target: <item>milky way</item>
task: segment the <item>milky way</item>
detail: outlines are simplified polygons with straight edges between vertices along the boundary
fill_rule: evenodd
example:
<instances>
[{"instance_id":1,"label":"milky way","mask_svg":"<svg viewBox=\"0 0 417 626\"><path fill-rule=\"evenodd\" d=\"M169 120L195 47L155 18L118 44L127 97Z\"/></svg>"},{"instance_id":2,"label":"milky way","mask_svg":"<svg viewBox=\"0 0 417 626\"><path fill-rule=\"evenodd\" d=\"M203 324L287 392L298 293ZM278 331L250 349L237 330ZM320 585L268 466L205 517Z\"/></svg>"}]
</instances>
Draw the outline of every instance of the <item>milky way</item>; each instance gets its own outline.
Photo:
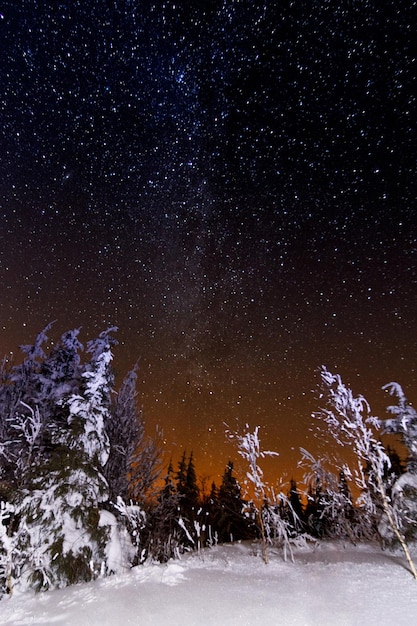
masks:
<instances>
[{"instance_id":1,"label":"milky way","mask_svg":"<svg viewBox=\"0 0 417 626\"><path fill-rule=\"evenodd\" d=\"M210 470L227 459L223 422L261 424L263 436L287 458L290 449L309 445L308 429L319 365L325 364L378 403L381 385L394 379L402 383L411 400L416 397L416 224L417 150L415 45L417 8L414 2L257 2L242 0L203 2L150 2L135 0L51 2L4 1L0 8L0 262L0 349L3 354L30 340L50 321L56 319L55 334L82 325L84 342L111 324L119 327L115 366L121 375L140 357L139 390L146 420L163 428L169 449L194 448L195 459Z\"/></svg>"}]
</instances>

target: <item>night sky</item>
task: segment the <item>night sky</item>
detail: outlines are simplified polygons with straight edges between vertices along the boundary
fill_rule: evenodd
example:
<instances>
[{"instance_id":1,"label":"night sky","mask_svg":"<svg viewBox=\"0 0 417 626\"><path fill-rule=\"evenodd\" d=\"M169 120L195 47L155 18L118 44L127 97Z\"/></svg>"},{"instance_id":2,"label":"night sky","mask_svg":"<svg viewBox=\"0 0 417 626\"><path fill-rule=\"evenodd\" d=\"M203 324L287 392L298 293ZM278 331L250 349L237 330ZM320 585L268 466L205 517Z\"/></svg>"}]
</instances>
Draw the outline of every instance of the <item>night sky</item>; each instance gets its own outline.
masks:
<instances>
[{"instance_id":1,"label":"night sky","mask_svg":"<svg viewBox=\"0 0 417 626\"><path fill-rule=\"evenodd\" d=\"M139 393L150 432L158 423L165 433L167 456L193 450L198 473L216 475L235 452L225 441L224 424L261 426L260 437L267 448L281 452L281 464L291 471L299 457L298 445L314 449L315 444L309 432L311 410L317 409L318 366L324 364L380 409L389 402L379 387L394 379L402 384L410 400L416 400L417 237L416 2L302 0L281 2L240 0L202 1L91 0L57 1L11 0L0 2L0 353L5 354L32 340L49 321L57 320L51 335L56 338L67 329L81 326L84 343L109 326L119 326L114 366L121 377L140 358Z\"/></svg>"}]
</instances>

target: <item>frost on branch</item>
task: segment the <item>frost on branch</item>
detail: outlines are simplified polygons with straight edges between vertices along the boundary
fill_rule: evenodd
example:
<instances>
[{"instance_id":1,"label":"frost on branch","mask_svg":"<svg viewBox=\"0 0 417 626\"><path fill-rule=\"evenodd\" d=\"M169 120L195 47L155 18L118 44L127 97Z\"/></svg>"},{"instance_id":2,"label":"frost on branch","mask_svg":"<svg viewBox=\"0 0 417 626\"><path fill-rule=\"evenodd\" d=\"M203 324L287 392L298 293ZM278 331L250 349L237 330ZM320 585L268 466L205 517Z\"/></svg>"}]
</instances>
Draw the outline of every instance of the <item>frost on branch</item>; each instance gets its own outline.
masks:
<instances>
[{"instance_id":1,"label":"frost on branch","mask_svg":"<svg viewBox=\"0 0 417 626\"><path fill-rule=\"evenodd\" d=\"M350 446L356 456L357 466L353 473L356 484L361 491L360 502L364 513L374 518L377 522L381 522L381 515L377 513L382 507L384 517L391 530L402 546L414 578L417 578L417 571L411 558L402 529L401 512L398 508L393 506L387 493L384 475L386 468L390 468L391 463L383 445L376 437L370 426L377 428L380 421L370 415L369 405L362 396L354 397L352 391L343 384L340 376L331 374L326 368L322 366L321 377L327 392L327 404L314 416L326 423L335 441L341 446Z\"/></svg>"},{"instance_id":2,"label":"frost on branch","mask_svg":"<svg viewBox=\"0 0 417 626\"><path fill-rule=\"evenodd\" d=\"M384 433L394 433L399 434L408 450L409 456L407 464L408 471L417 475L417 412L408 401L401 387L398 383L391 382L383 387L384 390L388 391L391 396L396 396L399 404L387 407L387 411L396 417L379 421Z\"/></svg>"},{"instance_id":3,"label":"frost on branch","mask_svg":"<svg viewBox=\"0 0 417 626\"><path fill-rule=\"evenodd\" d=\"M379 420L379 424L384 433L394 433L400 436L402 442L408 451L407 471L400 476L393 485L391 493L392 505L402 532L408 540L415 540L417 533L417 412L408 401L399 383L392 382L382 387L392 396L396 396L399 404L387 406L387 412L395 416L391 419ZM388 525L385 525L385 535L388 540L393 538Z\"/></svg>"},{"instance_id":4,"label":"frost on branch","mask_svg":"<svg viewBox=\"0 0 417 626\"><path fill-rule=\"evenodd\" d=\"M247 462L249 468L246 474L245 484L248 492L252 491L255 497L249 503L250 509L255 515L255 519L261 536L263 559L268 564L267 544L282 548L285 560L289 554L293 561L293 546L303 544L311 538L302 532L302 523L292 503L291 499L281 491L278 495L264 480L263 471L259 464L259 460L269 456L280 456L277 452L261 449L258 425L252 433L246 423L244 435L226 429L228 438L237 442L239 455ZM292 487L295 494L295 482Z\"/></svg>"},{"instance_id":5,"label":"frost on branch","mask_svg":"<svg viewBox=\"0 0 417 626\"><path fill-rule=\"evenodd\" d=\"M16 456L16 464L20 471L23 473L30 468L32 461L33 454L38 444L42 426L42 420L40 414L39 407L33 408L22 401L19 403L29 412L28 414L18 413L15 418L11 426L16 431L17 435L21 440L20 454Z\"/></svg>"},{"instance_id":6,"label":"frost on branch","mask_svg":"<svg viewBox=\"0 0 417 626\"><path fill-rule=\"evenodd\" d=\"M110 363L113 357L110 346L115 342L109 337L109 333L115 329L110 329L100 334L99 339L94 342L89 342L89 352L93 355L89 370L83 372L82 376L85 382L82 394L73 394L66 401L69 411L68 424L74 426L73 430L77 432L77 436L74 440L74 445L82 447L84 452L91 461L97 459L101 466L105 465L109 457L110 445L106 427L109 416L110 395L112 379L110 368Z\"/></svg>"},{"instance_id":7,"label":"frost on branch","mask_svg":"<svg viewBox=\"0 0 417 626\"><path fill-rule=\"evenodd\" d=\"M369 404L363 396L355 397L350 389L343 384L340 376L331 374L324 366L321 371L321 377L327 392L327 405L313 416L326 424L330 433L337 444L343 447L349 447L355 454L357 465L353 472L354 479L359 489L366 491L370 488L378 490L377 477L382 477L387 467L389 468L391 463L383 445L376 437L370 426L375 424L375 420L371 417Z\"/></svg>"},{"instance_id":8,"label":"frost on branch","mask_svg":"<svg viewBox=\"0 0 417 626\"><path fill-rule=\"evenodd\" d=\"M119 497L125 500L129 497L129 490L130 486L129 475L131 473L135 450L140 446L144 438L144 422L142 416L142 412L138 409L136 385L137 379L137 364L125 377L118 392L112 395L112 402L107 420L106 427L110 445L110 454L104 470L104 474L109 484L110 498L114 501Z\"/></svg>"},{"instance_id":9,"label":"frost on branch","mask_svg":"<svg viewBox=\"0 0 417 626\"><path fill-rule=\"evenodd\" d=\"M258 460L270 456L280 456L277 452L261 450L259 436L259 426L257 426L253 432L249 432L249 424L245 425L246 432L243 435L226 430L227 437L232 440L236 440L238 447L238 454L243 457L248 464L249 469L246 473L246 477L253 487L255 495L257 499L264 499L266 494L266 486L263 479L263 471L259 465ZM245 485L248 485L247 480Z\"/></svg>"},{"instance_id":10,"label":"frost on branch","mask_svg":"<svg viewBox=\"0 0 417 626\"><path fill-rule=\"evenodd\" d=\"M3 592L11 593L13 587L12 580L15 573L17 556L16 551L16 536L11 536L8 532L8 525L15 510L14 506L7 502L0 502L0 594L5 593Z\"/></svg>"}]
</instances>

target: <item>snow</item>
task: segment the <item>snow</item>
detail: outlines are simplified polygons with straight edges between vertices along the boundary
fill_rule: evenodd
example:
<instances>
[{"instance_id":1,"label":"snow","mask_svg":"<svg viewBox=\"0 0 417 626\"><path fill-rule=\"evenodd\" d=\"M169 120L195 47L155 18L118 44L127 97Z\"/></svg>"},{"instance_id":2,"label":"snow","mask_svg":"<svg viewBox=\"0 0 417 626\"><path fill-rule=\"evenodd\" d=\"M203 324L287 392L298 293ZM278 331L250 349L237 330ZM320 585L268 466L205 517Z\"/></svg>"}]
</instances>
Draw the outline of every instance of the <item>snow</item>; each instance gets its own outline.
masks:
<instances>
[{"instance_id":1,"label":"snow","mask_svg":"<svg viewBox=\"0 0 417 626\"><path fill-rule=\"evenodd\" d=\"M413 579L401 554L381 550L378 545L352 545L339 542L326 542L297 552L294 564L283 561L281 554L271 550L269 564L263 562L259 545L244 542L219 546L186 555L182 559L163 564L147 564L133 568L130 572L67 588L34 595L28 592L2 598L0 606L0 624L17 626L54 624L67 626L159 625L181 626L210 625L234 626L257 625L351 626L363 624L379 626L394 623L401 626L417 623L417 582Z\"/></svg>"},{"instance_id":2,"label":"snow","mask_svg":"<svg viewBox=\"0 0 417 626\"><path fill-rule=\"evenodd\" d=\"M134 549L127 532L123 536L119 530L116 517L110 512L106 510L101 510L100 513L99 527L108 527L109 531L110 539L107 543L106 548L106 568L107 572L120 573L129 569L129 565L125 556L129 555L133 558Z\"/></svg>"}]
</instances>

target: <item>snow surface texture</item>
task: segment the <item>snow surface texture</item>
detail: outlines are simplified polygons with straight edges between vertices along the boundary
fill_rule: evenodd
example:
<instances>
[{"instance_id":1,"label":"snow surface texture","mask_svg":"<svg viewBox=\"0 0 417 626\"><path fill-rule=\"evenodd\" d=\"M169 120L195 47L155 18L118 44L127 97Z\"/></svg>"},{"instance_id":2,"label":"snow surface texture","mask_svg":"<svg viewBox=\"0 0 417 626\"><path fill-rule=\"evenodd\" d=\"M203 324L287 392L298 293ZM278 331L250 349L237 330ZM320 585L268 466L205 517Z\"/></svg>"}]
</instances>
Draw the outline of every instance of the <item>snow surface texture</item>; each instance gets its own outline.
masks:
<instances>
[{"instance_id":1,"label":"snow surface texture","mask_svg":"<svg viewBox=\"0 0 417 626\"><path fill-rule=\"evenodd\" d=\"M0 624L18 626L34 625L97 626L141 625L200 626L292 625L319 626L387 625L406 626L417 623L417 587L400 553L382 552L378 546L363 545L356 547L338 542L327 542L298 553L294 564L282 561L282 555L270 550L270 562L267 566L261 559L260 546L247 543L228 544L188 555L182 559L164 564L139 566L124 574L37 595L27 593L3 598L0 604Z\"/></svg>"}]
</instances>

